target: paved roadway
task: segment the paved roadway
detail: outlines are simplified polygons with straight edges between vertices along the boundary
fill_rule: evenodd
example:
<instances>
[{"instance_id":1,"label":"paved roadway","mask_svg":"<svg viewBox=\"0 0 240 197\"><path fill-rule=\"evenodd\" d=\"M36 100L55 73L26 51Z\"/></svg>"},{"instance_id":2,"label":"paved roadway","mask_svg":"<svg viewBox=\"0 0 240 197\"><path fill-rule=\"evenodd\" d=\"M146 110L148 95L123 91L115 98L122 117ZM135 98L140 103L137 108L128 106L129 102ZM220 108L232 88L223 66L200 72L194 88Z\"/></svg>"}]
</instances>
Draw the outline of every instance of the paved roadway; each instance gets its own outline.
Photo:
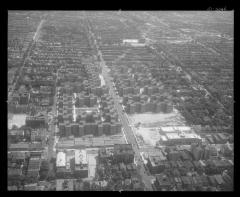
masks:
<instances>
[{"instance_id":1,"label":"paved roadway","mask_svg":"<svg viewBox=\"0 0 240 197\"><path fill-rule=\"evenodd\" d=\"M62 67L61 65L57 70L56 75L55 92L52 109L51 111L53 115L53 119L49 124L49 138L47 150L48 150L48 159L50 162L51 158L55 157L56 152L55 151L57 150L54 150L54 144L56 143L56 139L57 125L55 124L57 116L57 82L59 75L59 71L60 71ZM61 64L62 65L62 62L60 62Z\"/></svg>"},{"instance_id":2,"label":"paved roadway","mask_svg":"<svg viewBox=\"0 0 240 197\"><path fill-rule=\"evenodd\" d=\"M97 49L99 57L100 57L100 65L102 69L102 74L106 83L106 84L109 88L109 93L112 98L113 98L114 102L114 106L118 113L120 119L122 123L128 143L132 144L135 154L135 158L138 164L139 170L139 172L142 178L142 180L145 186L145 190L149 191L153 191L152 182L151 184L151 179L146 170L140 154L140 151L136 140L132 130L130 126L129 125L128 120L125 113L123 113L123 109L121 104L119 104L119 97L116 93L114 87L114 83L112 82L112 78L109 76L108 71L109 70L104 61L102 55L101 50L100 52L99 47L97 44L96 39L94 39L94 43ZM91 34L94 38L94 36L91 31L90 35Z\"/></svg>"},{"instance_id":3,"label":"paved roadway","mask_svg":"<svg viewBox=\"0 0 240 197\"><path fill-rule=\"evenodd\" d=\"M151 181L149 177L148 178L147 173L144 166L136 140L132 130L128 123L127 117L126 117L125 113L123 113L122 105L119 104L119 97L117 96L113 87L113 83L110 78L107 71L107 66L105 65L101 55L100 54L101 61L101 65L103 69L103 73L102 73L107 85L109 88L109 92L114 101L114 106L118 113L120 119L124 128L126 137L128 142L131 143L135 152L135 157L138 162L140 173L143 179L142 179L145 185L147 190L153 190L151 185Z\"/></svg>"},{"instance_id":4,"label":"paved roadway","mask_svg":"<svg viewBox=\"0 0 240 197\"><path fill-rule=\"evenodd\" d=\"M39 38L40 30L42 26L45 21L46 20L42 19L39 24L37 28L37 30L34 35L33 40L37 42L38 38Z\"/></svg>"},{"instance_id":5,"label":"paved roadway","mask_svg":"<svg viewBox=\"0 0 240 197\"><path fill-rule=\"evenodd\" d=\"M50 161L54 156L54 146L56 133L57 127L55 124L55 120L57 116L57 105L56 107L57 101L57 85L55 88L55 91L56 89L53 102L52 111L51 111L53 115L52 121L49 124L49 133L48 150L48 160ZM58 74L59 68L57 71L56 78L56 83L54 84L57 84Z\"/></svg>"}]
</instances>

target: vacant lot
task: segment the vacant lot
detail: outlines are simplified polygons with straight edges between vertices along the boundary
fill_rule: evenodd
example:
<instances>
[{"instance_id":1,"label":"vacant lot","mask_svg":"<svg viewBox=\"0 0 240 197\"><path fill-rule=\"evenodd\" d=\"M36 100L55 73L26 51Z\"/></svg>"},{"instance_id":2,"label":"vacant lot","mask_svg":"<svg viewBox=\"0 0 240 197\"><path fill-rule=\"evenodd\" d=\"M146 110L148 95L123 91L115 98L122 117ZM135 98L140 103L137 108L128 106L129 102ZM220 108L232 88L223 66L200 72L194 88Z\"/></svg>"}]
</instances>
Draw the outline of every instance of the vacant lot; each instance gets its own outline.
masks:
<instances>
[{"instance_id":1,"label":"vacant lot","mask_svg":"<svg viewBox=\"0 0 240 197\"><path fill-rule=\"evenodd\" d=\"M140 127L140 128L135 130L136 137L137 137L139 142L141 143L141 142L143 143L142 146L150 145L151 146L155 146L158 141L159 141L160 137L160 135L157 129L148 128L144 128Z\"/></svg>"},{"instance_id":2,"label":"vacant lot","mask_svg":"<svg viewBox=\"0 0 240 197\"><path fill-rule=\"evenodd\" d=\"M152 113L148 113L131 115L128 116L131 124L134 125L140 122L141 123L141 127L151 127L170 126L183 126L185 125L185 121L184 119L179 112L175 109L174 109L172 113L166 113L168 114L160 113L156 114Z\"/></svg>"},{"instance_id":3,"label":"vacant lot","mask_svg":"<svg viewBox=\"0 0 240 197\"><path fill-rule=\"evenodd\" d=\"M160 113L156 114L152 113L148 113L140 114L129 115L129 121L132 126L139 145L141 147L146 148L150 146L154 147L159 140L160 139L160 135L158 129L159 127L172 126L185 126L185 121L184 119L179 112L175 109L174 109L172 113L166 113L168 114ZM136 123L141 123L141 124L138 128L134 127L138 124Z\"/></svg>"}]
</instances>

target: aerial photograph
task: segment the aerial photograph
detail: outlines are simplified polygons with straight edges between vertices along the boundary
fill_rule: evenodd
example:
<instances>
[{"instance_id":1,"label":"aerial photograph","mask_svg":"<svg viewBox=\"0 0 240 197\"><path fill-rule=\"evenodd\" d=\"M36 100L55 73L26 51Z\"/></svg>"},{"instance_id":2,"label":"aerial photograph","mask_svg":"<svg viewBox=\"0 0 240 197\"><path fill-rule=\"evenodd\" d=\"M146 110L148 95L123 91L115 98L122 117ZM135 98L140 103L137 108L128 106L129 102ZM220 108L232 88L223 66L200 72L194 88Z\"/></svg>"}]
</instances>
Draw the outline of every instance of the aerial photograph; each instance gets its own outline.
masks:
<instances>
[{"instance_id":1,"label":"aerial photograph","mask_svg":"<svg viewBox=\"0 0 240 197\"><path fill-rule=\"evenodd\" d=\"M110 11L58 10L7 10L7 36L8 40L7 57L8 92L7 171L7 190L23 191L161 191L234 191L234 141L233 110L234 106L233 81L234 11L211 10L205 11L128 11L114 10Z\"/></svg>"}]
</instances>

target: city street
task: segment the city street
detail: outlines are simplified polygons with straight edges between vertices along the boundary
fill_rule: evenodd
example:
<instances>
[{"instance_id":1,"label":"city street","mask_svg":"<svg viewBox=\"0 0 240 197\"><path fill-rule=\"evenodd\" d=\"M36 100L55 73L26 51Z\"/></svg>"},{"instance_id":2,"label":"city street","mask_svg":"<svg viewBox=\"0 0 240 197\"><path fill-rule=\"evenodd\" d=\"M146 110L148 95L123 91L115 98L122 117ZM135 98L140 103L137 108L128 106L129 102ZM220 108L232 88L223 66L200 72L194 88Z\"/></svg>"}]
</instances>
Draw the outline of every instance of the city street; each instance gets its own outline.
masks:
<instances>
[{"instance_id":1,"label":"city street","mask_svg":"<svg viewBox=\"0 0 240 197\"><path fill-rule=\"evenodd\" d=\"M108 67L107 67L97 44L96 40L96 38L94 42L96 45L96 47L98 51L98 54L100 58L100 65L102 69L102 74L107 85L109 89L109 93L112 98L113 98L114 102L114 106L117 111L123 127L125 132L126 137L129 144L132 144L134 152L135 152L135 157L136 161L141 161L137 163L139 167L139 172L142 178L142 180L145 186L147 191L153 191L153 189L150 176L149 177L147 172L146 172L144 164L141 157L139 148L138 147L136 139L130 126L129 125L128 120L125 113L124 114L122 106L119 102L119 98L114 89L114 83L113 83L111 78L108 73Z\"/></svg>"}]
</instances>

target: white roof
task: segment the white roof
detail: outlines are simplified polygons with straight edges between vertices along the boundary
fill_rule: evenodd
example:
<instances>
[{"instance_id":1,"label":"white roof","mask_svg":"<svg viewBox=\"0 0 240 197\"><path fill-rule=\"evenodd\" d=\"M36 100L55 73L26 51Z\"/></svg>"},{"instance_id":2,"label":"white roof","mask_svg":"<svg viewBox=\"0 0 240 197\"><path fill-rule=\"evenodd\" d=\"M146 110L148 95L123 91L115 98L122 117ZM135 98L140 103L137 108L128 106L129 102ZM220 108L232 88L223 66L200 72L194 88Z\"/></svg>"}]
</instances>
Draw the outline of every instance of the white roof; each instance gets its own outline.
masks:
<instances>
[{"instance_id":1,"label":"white roof","mask_svg":"<svg viewBox=\"0 0 240 197\"><path fill-rule=\"evenodd\" d=\"M178 139L181 137L176 133L167 133L166 135L167 139Z\"/></svg>"},{"instance_id":2,"label":"white roof","mask_svg":"<svg viewBox=\"0 0 240 197\"><path fill-rule=\"evenodd\" d=\"M191 130L191 127L185 126L178 126L173 128L177 129L175 130L183 131L187 131Z\"/></svg>"},{"instance_id":3,"label":"white roof","mask_svg":"<svg viewBox=\"0 0 240 197\"><path fill-rule=\"evenodd\" d=\"M145 44L143 43L131 43L132 46L145 46Z\"/></svg>"},{"instance_id":4,"label":"white roof","mask_svg":"<svg viewBox=\"0 0 240 197\"><path fill-rule=\"evenodd\" d=\"M185 138L197 138L201 139L201 137L199 135L191 133L187 133L186 135L185 133Z\"/></svg>"},{"instance_id":5,"label":"white roof","mask_svg":"<svg viewBox=\"0 0 240 197\"><path fill-rule=\"evenodd\" d=\"M198 161L204 166L206 166L206 164L201 160Z\"/></svg>"},{"instance_id":6,"label":"white roof","mask_svg":"<svg viewBox=\"0 0 240 197\"><path fill-rule=\"evenodd\" d=\"M136 39L124 39L123 42L137 43L138 43L138 40Z\"/></svg>"},{"instance_id":7,"label":"white roof","mask_svg":"<svg viewBox=\"0 0 240 197\"><path fill-rule=\"evenodd\" d=\"M75 153L75 164L81 164L79 163L85 164L89 163L87 161L87 155L86 150L76 150Z\"/></svg>"},{"instance_id":8,"label":"white roof","mask_svg":"<svg viewBox=\"0 0 240 197\"><path fill-rule=\"evenodd\" d=\"M167 140L166 136L161 136L161 138L163 141L167 141Z\"/></svg>"},{"instance_id":9,"label":"white roof","mask_svg":"<svg viewBox=\"0 0 240 197\"><path fill-rule=\"evenodd\" d=\"M191 127L185 126L177 126L171 127L173 126L168 126L166 127L161 127L161 130L164 132L168 132L183 131L190 131L191 129Z\"/></svg>"},{"instance_id":10,"label":"white roof","mask_svg":"<svg viewBox=\"0 0 240 197\"><path fill-rule=\"evenodd\" d=\"M96 157L93 155L88 155L88 159L90 167L92 165L96 165Z\"/></svg>"},{"instance_id":11,"label":"white roof","mask_svg":"<svg viewBox=\"0 0 240 197\"><path fill-rule=\"evenodd\" d=\"M172 127L161 127L161 130L164 132L173 132L174 130L174 128Z\"/></svg>"},{"instance_id":12,"label":"white roof","mask_svg":"<svg viewBox=\"0 0 240 197\"><path fill-rule=\"evenodd\" d=\"M190 139L191 138L196 138L201 139L201 137L199 135L190 133L191 134L187 133L183 133L179 135L178 133L166 133L166 137L169 139L175 139L186 138Z\"/></svg>"},{"instance_id":13,"label":"white roof","mask_svg":"<svg viewBox=\"0 0 240 197\"><path fill-rule=\"evenodd\" d=\"M63 152L58 152L57 157L57 167L61 167L66 165L66 154Z\"/></svg>"}]
</instances>

